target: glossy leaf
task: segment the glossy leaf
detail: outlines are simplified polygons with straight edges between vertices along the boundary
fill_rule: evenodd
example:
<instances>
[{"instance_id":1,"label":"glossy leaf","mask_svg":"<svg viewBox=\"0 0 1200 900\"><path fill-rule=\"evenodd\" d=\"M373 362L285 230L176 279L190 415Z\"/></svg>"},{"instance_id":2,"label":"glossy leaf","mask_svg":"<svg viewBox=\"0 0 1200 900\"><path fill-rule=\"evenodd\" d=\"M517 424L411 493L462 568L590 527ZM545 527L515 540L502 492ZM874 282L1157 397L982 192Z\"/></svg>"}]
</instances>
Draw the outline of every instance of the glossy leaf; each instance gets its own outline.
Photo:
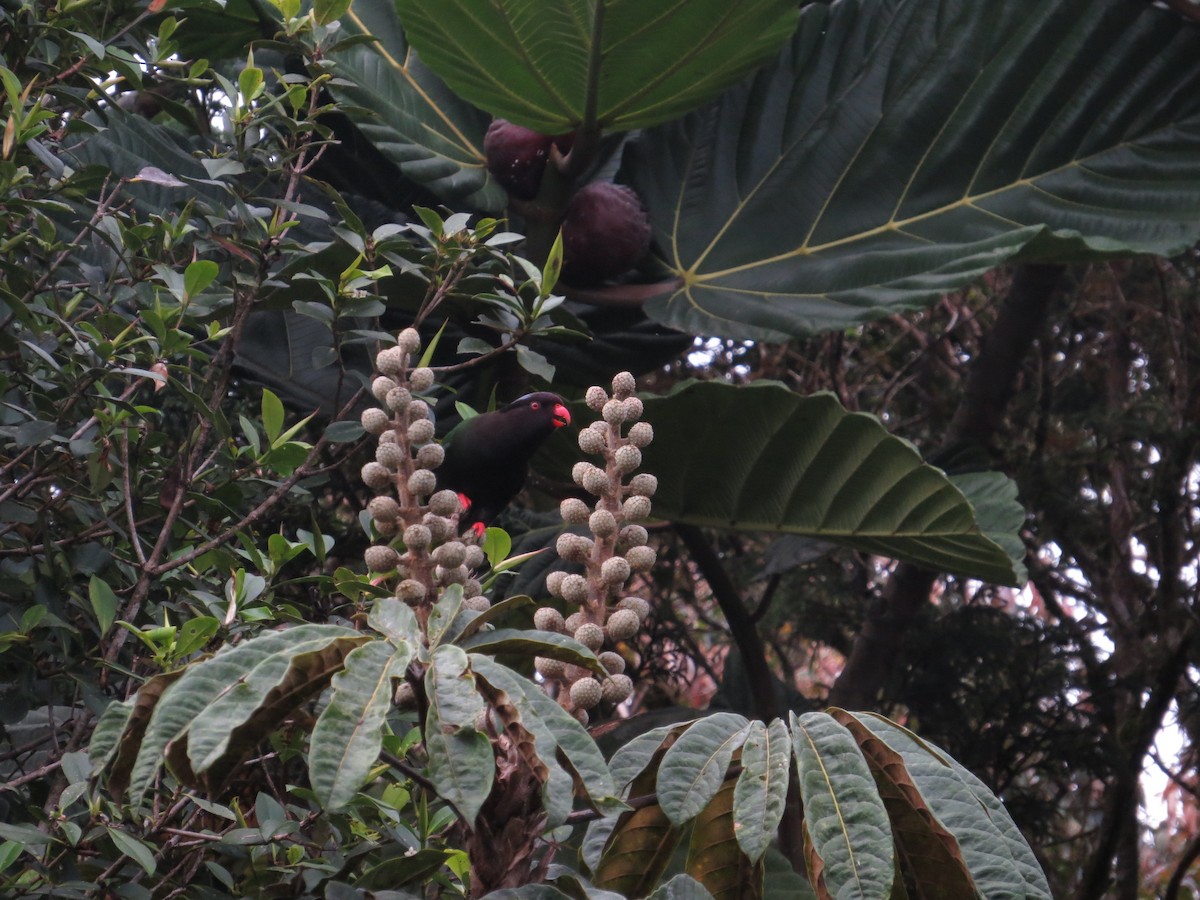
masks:
<instances>
[{"instance_id":1,"label":"glossy leaf","mask_svg":"<svg viewBox=\"0 0 1200 900\"><path fill-rule=\"evenodd\" d=\"M939 825L955 837L965 863L980 895L990 897L1051 898L1049 886L1031 850L995 796L963 767L905 729L879 716L861 712L854 717L904 759L905 768Z\"/></svg>"},{"instance_id":2,"label":"glossy leaf","mask_svg":"<svg viewBox=\"0 0 1200 900\"><path fill-rule=\"evenodd\" d=\"M783 721L777 719L768 726L758 721L750 723L750 731L741 750L742 774L738 777L733 794L733 816L737 824L736 837L741 849L752 862L759 861L774 838L784 811L790 774L791 746L787 728Z\"/></svg>"},{"instance_id":3,"label":"glossy leaf","mask_svg":"<svg viewBox=\"0 0 1200 900\"><path fill-rule=\"evenodd\" d=\"M714 896L703 884L686 874L681 874L674 877L650 894L648 900L709 900Z\"/></svg>"},{"instance_id":4,"label":"glossy leaf","mask_svg":"<svg viewBox=\"0 0 1200 900\"><path fill-rule=\"evenodd\" d=\"M460 95L490 112L548 135L571 131L589 118L605 130L631 130L673 118L714 96L746 72L770 58L796 26L796 5L782 0L750 0L736 5L713 0L674 3L652 0L637 2L589 2L585 0L504 0L486 5L464 0L399 0L397 5L410 38L430 66Z\"/></svg>"},{"instance_id":5,"label":"glossy leaf","mask_svg":"<svg viewBox=\"0 0 1200 900\"><path fill-rule=\"evenodd\" d=\"M344 669L333 677L331 698L317 721L310 740L309 767L311 785L318 800L326 810L339 810L352 799L379 758L385 716L391 707L395 680L403 678L412 655L412 649L406 645L398 649L381 639L358 647L347 656Z\"/></svg>"},{"instance_id":6,"label":"glossy leaf","mask_svg":"<svg viewBox=\"0 0 1200 900\"><path fill-rule=\"evenodd\" d=\"M652 503L655 517L709 527L801 534L943 571L1005 584L1022 583L1024 568L980 528L968 499L942 471L923 462L910 443L889 434L876 417L846 411L831 393L803 397L776 383L761 381L742 388L715 382L685 383L665 397L644 397L645 419L655 426L655 440L643 452L643 470L656 474L660 482ZM556 446L566 460L565 441Z\"/></svg>"},{"instance_id":7,"label":"glossy leaf","mask_svg":"<svg viewBox=\"0 0 1200 900\"><path fill-rule=\"evenodd\" d=\"M503 190L486 176L481 142L489 118L460 99L416 57L402 29L393 3L357 3L343 20L348 30L374 36L375 44L346 46L332 54L338 65L338 79L331 91L357 108L347 110L370 143L406 175L448 202L461 203L480 210L499 211L507 201Z\"/></svg>"},{"instance_id":8,"label":"glossy leaf","mask_svg":"<svg viewBox=\"0 0 1200 900\"><path fill-rule=\"evenodd\" d=\"M876 898L889 896L894 875L893 843L886 812L869 768L849 730L824 713L808 713L798 718L791 716L791 731L807 831L810 837L809 873L820 894L841 898Z\"/></svg>"},{"instance_id":9,"label":"glossy leaf","mask_svg":"<svg viewBox=\"0 0 1200 900\"><path fill-rule=\"evenodd\" d=\"M491 654L519 654L527 656L544 656L589 669L603 676L607 672L594 653L585 646L569 636L547 631L514 629L498 629L493 631L482 631L460 641L459 646L468 651Z\"/></svg>"},{"instance_id":10,"label":"glossy leaf","mask_svg":"<svg viewBox=\"0 0 1200 900\"><path fill-rule=\"evenodd\" d=\"M680 825L692 818L710 801L724 780L733 754L743 743L749 731L749 723L742 716L732 713L715 713L693 723L667 751L660 766L657 793L664 812L673 824Z\"/></svg>"},{"instance_id":11,"label":"glossy leaf","mask_svg":"<svg viewBox=\"0 0 1200 900\"><path fill-rule=\"evenodd\" d=\"M626 157L627 171L651 212L657 244L678 281L646 308L662 322L693 333L766 340L837 328L927 304L1008 259L1075 259L1136 252L1177 253L1200 238L1200 128L1200 34L1151 4L1082 0L1051 3L976 3L965 0L847 0L804 7L800 29L773 67L724 95L711 107L647 133Z\"/></svg>"}]
</instances>

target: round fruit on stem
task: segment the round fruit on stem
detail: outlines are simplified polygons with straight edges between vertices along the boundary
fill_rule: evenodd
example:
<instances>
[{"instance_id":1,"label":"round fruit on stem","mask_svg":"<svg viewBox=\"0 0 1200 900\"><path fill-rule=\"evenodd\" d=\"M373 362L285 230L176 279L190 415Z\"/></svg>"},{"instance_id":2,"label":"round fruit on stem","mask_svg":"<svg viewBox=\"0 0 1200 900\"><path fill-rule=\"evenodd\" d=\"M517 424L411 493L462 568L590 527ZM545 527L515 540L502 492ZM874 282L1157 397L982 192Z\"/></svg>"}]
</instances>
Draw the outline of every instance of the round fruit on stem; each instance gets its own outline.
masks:
<instances>
[{"instance_id":1,"label":"round fruit on stem","mask_svg":"<svg viewBox=\"0 0 1200 900\"><path fill-rule=\"evenodd\" d=\"M556 146L561 154L569 153L573 135L547 136L499 118L491 123L485 135L483 145L488 170L511 196L524 200L532 199L537 194L552 146Z\"/></svg>"},{"instance_id":2,"label":"round fruit on stem","mask_svg":"<svg viewBox=\"0 0 1200 900\"><path fill-rule=\"evenodd\" d=\"M648 251L651 238L651 228L648 216L637 194L629 187L609 182L593 182L584 187L572 198L562 225L564 256L563 278L569 283L580 286L595 285L622 275L637 264Z\"/></svg>"}]
</instances>

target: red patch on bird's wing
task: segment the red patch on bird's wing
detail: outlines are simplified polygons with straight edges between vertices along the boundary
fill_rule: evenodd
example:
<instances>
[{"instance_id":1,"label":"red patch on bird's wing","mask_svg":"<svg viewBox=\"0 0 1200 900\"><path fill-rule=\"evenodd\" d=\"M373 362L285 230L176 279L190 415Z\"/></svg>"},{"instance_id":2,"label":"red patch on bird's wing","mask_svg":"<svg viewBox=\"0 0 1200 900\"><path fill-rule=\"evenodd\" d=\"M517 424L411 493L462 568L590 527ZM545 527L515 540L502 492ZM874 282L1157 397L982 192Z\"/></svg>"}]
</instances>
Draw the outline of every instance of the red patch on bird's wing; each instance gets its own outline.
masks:
<instances>
[{"instance_id":1,"label":"red patch on bird's wing","mask_svg":"<svg viewBox=\"0 0 1200 900\"><path fill-rule=\"evenodd\" d=\"M482 540L486 530L486 526L481 522L476 522L471 525L469 530L473 532L477 540Z\"/></svg>"},{"instance_id":2,"label":"red patch on bird's wing","mask_svg":"<svg viewBox=\"0 0 1200 900\"><path fill-rule=\"evenodd\" d=\"M569 411L563 404L560 403L555 405L553 412L553 423L555 427L562 427L570 424L571 418Z\"/></svg>"},{"instance_id":3,"label":"red patch on bird's wing","mask_svg":"<svg viewBox=\"0 0 1200 900\"><path fill-rule=\"evenodd\" d=\"M465 493L459 492L457 495L460 506L460 512L465 512L471 507L472 503L470 499Z\"/></svg>"}]
</instances>

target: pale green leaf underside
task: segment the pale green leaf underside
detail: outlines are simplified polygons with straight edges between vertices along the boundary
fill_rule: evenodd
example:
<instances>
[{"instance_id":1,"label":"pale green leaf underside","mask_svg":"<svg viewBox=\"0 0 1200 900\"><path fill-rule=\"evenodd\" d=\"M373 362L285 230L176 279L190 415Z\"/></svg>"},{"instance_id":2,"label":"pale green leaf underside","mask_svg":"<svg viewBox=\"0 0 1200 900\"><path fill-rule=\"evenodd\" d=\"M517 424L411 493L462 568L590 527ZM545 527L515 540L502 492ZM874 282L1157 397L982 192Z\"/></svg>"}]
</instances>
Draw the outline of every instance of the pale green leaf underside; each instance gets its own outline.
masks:
<instances>
[{"instance_id":1,"label":"pale green leaf underside","mask_svg":"<svg viewBox=\"0 0 1200 900\"><path fill-rule=\"evenodd\" d=\"M651 211L658 247L680 280L678 288L650 302L650 314L686 331L767 340L834 328L920 306L1014 257L1063 260L1132 252L1178 253L1200 236L1200 30L1182 27L1175 16L1146 4L1087 0L980 3L963 0L843 0L804 8L800 30L775 65L704 110L647 133L628 159L630 176Z\"/></svg>"},{"instance_id":2,"label":"pale green leaf underside","mask_svg":"<svg viewBox=\"0 0 1200 900\"><path fill-rule=\"evenodd\" d=\"M885 808L868 765L849 730L824 713L808 713L798 718L791 716L791 732L805 817L814 852L823 863L822 877L830 896L841 898L873 898L889 896L895 869L892 836Z\"/></svg>"},{"instance_id":3,"label":"pale green leaf underside","mask_svg":"<svg viewBox=\"0 0 1200 900\"><path fill-rule=\"evenodd\" d=\"M1052 898L1046 878L1028 845L994 795L966 769L896 724L874 714L858 713L852 715L904 758L905 767L933 815L955 838L981 896L1001 898Z\"/></svg>"},{"instance_id":4,"label":"pale green leaf underside","mask_svg":"<svg viewBox=\"0 0 1200 900\"><path fill-rule=\"evenodd\" d=\"M489 112L550 135L570 131L584 121L592 104L595 121L606 130L627 130L669 120L711 98L750 69L771 57L796 26L795 4L780 0L750 0L740 3L706 0L505 0L485 4L467 0L398 0L397 6L411 40L428 64L459 94Z\"/></svg>"},{"instance_id":5,"label":"pale green leaf underside","mask_svg":"<svg viewBox=\"0 0 1200 900\"><path fill-rule=\"evenodd\" d=\"M969 500L942 471L923 462L911 444L890 434L874 416L846 411L831 393L802 397L777 384L762 382L740 388L713 382L687 384L667 397L646 399L644 417L655 425L655 441L643 451L643 469L659 476L659 487L653 501L656 517L710 527L803 534L934 569L1005 584L1019 583L1025 575L1019 563L980 528Z\"/></svg>"}]
</instances>

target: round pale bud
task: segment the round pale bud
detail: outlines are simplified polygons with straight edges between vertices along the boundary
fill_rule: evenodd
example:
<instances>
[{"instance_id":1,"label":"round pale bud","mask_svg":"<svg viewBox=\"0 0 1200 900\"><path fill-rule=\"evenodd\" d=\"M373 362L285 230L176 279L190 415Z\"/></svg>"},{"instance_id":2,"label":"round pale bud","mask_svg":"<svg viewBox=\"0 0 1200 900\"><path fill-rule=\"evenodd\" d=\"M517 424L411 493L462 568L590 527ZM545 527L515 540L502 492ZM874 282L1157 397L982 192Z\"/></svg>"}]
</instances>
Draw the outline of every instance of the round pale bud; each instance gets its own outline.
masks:
<instances>
[{"instance_id":1,"label":"round pale bud","mask_svg":"<svg viewBox=\"0 0 1200 900\"><path fill-rule=\"evenodd\" d=\"M607 393L601 386L592 386L587 389L585 396L585 401L588 408L596 412L600 412L609 398Z\"/></svg>"},{"instance_id":2,"label":"round pale bud","mask_svg":"<svg viewBox=\"0 0 1200 900\"><path fill-rule=\"evenodd\" d=\"M564 532L556 541L556 550L561 558L570 562L581 562L590 554L592 547L592 541L579 535L568 532Z\"/></svg>"},{"instance_id":3,"label":"round pale bud","mask_svg":"<svg viewBox=\"0 0 1200 900\"><path fill-rule=\"evenodd\" d=\"M636 634L641 624L636 613L629 609L616 609L609 617L606 627L609 636L614 642L628 640Z\"/></svg>"},{"instance_id":4,"label":"round pale bud","mask_svg":"<svg viewBox=\"0 0 1200 900\"><path fill-rule=\"evenodd\" d=\"M630 697L633 691L633 685L631 679L623 674L614 674L605 680L602 689L602 698L606 703L618 704L623 702Z\"/></svg>"},{"instance_id":5,"label":"round pale bud","mask_svg":"<svg viewBox=\"0 0 1200 900\"><path fill-rule=\"evenodd\" d=\"M546 577L546 590L553 596L561 596L561 585L567 574L564 570L556 570L549 573Z\"/></svg>"},{"instance_id":6,"label":"round pale bud","mask_svg":"<svg viewBox=\"0 0 1200 900\"><path fill-rule=\"evenodd\" d=\"M397 337L397 345L405 352L409 354L416 354L421 348L421 341L419 333L416 329L409 327L401 331Z\"/></svg>"},{"instance_id":7,"label":"round pale bud","mask_svg":"<svg viewBox=\"0 0 1200 900\"><path fill-rule=\"evenodd\" d=\"M470 569L477 569L483 565L486 559L483 549L476 545L467 545L464 564Z\"/></svg>"},{"instance_id":8,"label":"round pale bud","mask_svg":"<svg viewBox=\"0 0 1200 900\"><path fill-rule=\"evenodd\" d=\"M464 564L466 556L466 547L461 541L449 541L438 546L432 553L433 560L439 565L446 567L456 567Z\"/></svg>"},{"instance_id":9,"label":"round pale bud","mask_svg":"<svg viewBox=\"0 0 1200 900\"><path fill-rule=\"evenodd\" d=\"M618 425L625 421L625 408L624 404L621 400L613 399L605 403L602 411L603 420L611 425Z\"/></svg>"},{"instance_id":10,"label":"round pale bud","mask_svg":"<svg viewBox=\"0 0 1200 900\"><path fill-rule=\"evenodd\" d=\"M656 492L658 485L658 480L656 476L648 473L639 473L630 480L628 487L629 493L633 495L648 497L652 497Z\"/></svg>"},{"instance_id":11,"label":"round pale bud","mask_svg":"<svg viewBox=\"0 0 1200 900\"><path fill-rule=\"evenodd\" d=\"M583 624L586 622L585 615L581 612L575 612L566 617L564 624L564 632L572 634Z\"/></svg>"},{"instance_id":12,"label":"round pale bud","mask_svg":"<svg viewBox=\"0 0 1200 900\"><path fill-rule=\"evenodd\" d=\"M593 464L585 461L574 463L572 470L572 477L575 483L582 486L585 478L589 472L596 471L604 472L600 470Z\"/></svg>"},{"instance_id":13,"label":"round pale bud","mask_svg":"<svg viewBox=\"0 0 1200 900\"><path fill-rule=\"evenodd\" d=\"M399 376L403 374L406 362L405 352L400 347L388 347L378 353L375 361L377 370L386 376Z\"/></svg>"},{"instance_id":14,"label":"round pale bud","mask_svg":"<svg viewBox=\"0 0 1200 900\"><path fill-rule=\"evenodd\" d=\"M625 553L625 557L631 569L636 572L646 572L653 568L657 557L655 550L646 546L630 547Z\"/></svg>"},{"instance_id":15,"label":"round pale bud","mask_svg":"<svg viewBox=\"0 0 1200 900\"><path fill-rule=\"evenodd\" d=\"M628 429L627 436L632 445L639 448L643 448L649 445L653 440L654 435L652 425L647 422L636 422Z\"/></svg>"},{"instance_id":16,"label":"round pale bud","mask_svg":"<svg viewBox=\"0 0 1200 900\"><path fill-rule=\"evenodd\" d=\"M394 442L380 442L376 448L376 461L390 470L398 469L406 458L406 451ZM386 432L386 434L394 434L394 432Z\"/></svg>"},{"instance_id":17,"label":"round pale bud","mask_svg":"<svg viewBox=\"0 0 1200 900\"><path fill-rule=\"evenodd\" d=\"M463 583L463 594L465 598L474 597L479 596L482 592L482 585L476 578L468 578Z\"/></svg>"},{"instance_id":18,"label":"round pale bud","mask_svg":"<svg viewBox=\"0 0 1200 900\"><path fill-rule=\"evenodd\" d=\"M412 400L412 396L409 390L405 387L397 386L388 392L385 398L386 407L394 412L399 412L407 409Z\"/></svg>"},{"instance_id":19,"label":"round pale bud","mask_svg":"<svg viewBox=\"0 0 1200 900\"><path fill-rule=\"evenodd\" d=\"M542 607L535 612L533 621L536 628L539 630L562 633L564 625L564 618L559 610L552 607Z\"/></svg>"},{"instance_id":20,"label":"round pale bud","mask_svg":"<svg viewBox=\"0 0 1200 900\"><path fill-rule=\"evenodd\" d=\"M407 418L411 422L428 419L430 418L430 408L423 400L415 399L408 404L406 411Z\"/></svg>"},{"instance_id":21,"label":"round pale bud","mask_svg":"<svg viewBox=\"0 0 1200 900\"><path fill-rule=\"evenodd\" d=\"M392 547L383 545L377 545L366 548L364 556L368 570L377 573L393 571L399 564L399 555Z\"/></svg>"},{"instance_id":22,"label":"round pale bud","mask_svg":"<svg viewBox=\"0 0 1200 900\"><path fill-rule=\"evenodd\" d=\"M422 583L414 579L404 579L396 588L394 593L396 598L406 603L413 604L419 602L425 598L425 588Z\"/></svg>"},{"instance_id":23,"label":"round pale bud","mask_svg":"<svg viewBox=\"0 0 1200 900\"><path fill-rule=\"evenodd\" d=\"M577 498L566 498L560 504L560 515L564 522L571 525L577 525L582 524L588 520L589 512L588 506L581 500Z\"/></svg>"},{"instance_id":24,"label":"round pale bud","mask_svg":"<svg viewBox=\"0 0 1200 900\"><path fill-rule=\"evenodd\" d=\"M407 437L410 443L414 445L420 445L429 443L434 438L435 427L433 422L427 419L420 419L411 423L407 429Z\"/></svg>"},{"instance_id":25,"label":"round pale bud","mask_svg":"<svg viewBox=\"0 0 1200 900\"><path fill-rule=\"evenodd\" d=\"M393 429L388 429L378 436L378 443L383 444L398 444L398 437L396 431Z\"/></svg>"},{"instance_id":26,"label":"round pale bud","mask_svg":"<svg viewBox=\"0 0 1200 900\"><path fill-rule=\"evenodd\" d=\"M415 708L415 694L411 684L407 682L401 682L397 688L394 695L394 703L397 708L402 709Z\"/></svg>"},{"instance_id":27,"label":"round pale bud","mask_svg":"<svg viewBox=\"0 0 1200 900\"><path fill-rule=\"evenodd\" d=\"M585 710L590 709L598 705L602 697L602 689L600 683L590 676L579 680L572 684L570 690L570 695L572 702L576 708Z\"/></svg>"},{"instance_id":28,"label":"round pale bud","mask_svg":"<svg viewBox=\"0 0 1200 900\"><path fill-rule=\"evenodd\" d=\"M614 376L612 383L613 395L620 399L624 399L632 394L636 388L636 382L633 375L627 371L623 371Z\"/></svg>"},{"instance_id":29,"label":"round pale bud","mask_svg":"<svg viewBox=\"0 0 1200 900\"><path fill-rule=\"evenodd\" d=\"M629 497L625 500L622 509L623 515L625 519L634 521L647 519L650 515L651 511L651 503L648 497L638 495Z\"/></svg>"},{"instance_id":30,"label":"round pale bud","mask_svg":"<svg viewBox=\"0 0 1200 900\"><path fill-rule=\"evenodd\" d=\"M565 670L565 664L560 660L552 658L542 657L535 657L535 669L546 678L551 679L556 679L562 676Z\"/></svg>"},{"instance_id":31,"label":"round pale bud","mask_svg":"<svg viewBox=\"0 0 1200 900\"><path fill-rule=\"evenodd\" d=\"M419 393L427 390L432 386L434 379L434 374L431 368L425 367L418 367L411 372L409 376L409 382L413 390Z\"/></svg>"},{"instance_id":32,"label":"round pale bud","mask_svg":"<svg viewBox=\"0 0 1200 900\"><path fill-rule=\"evenodd\" d=\"M600 574L602 582L609 585L616 585L623 584L629 577L631 570L630 564L622 557L615 556L603 561Z\"/></svg>"},{"instance_id":33,"label":"round pale bud","mask_svg":"<svg viewBox=\"0 0 1200 900\"><path fill-rule=\"evenodd\" d=\"M606 441L604 435L589 428L580 431L578 438L578 445L583 452L590 454L597 455L602 453L606 446Z\"/></svg>"},{"instance_id":34,"label":"round pale bud","mask_svg":"<svg viewBox=\"0 0 1200 900\"><path fill-rule=\"evenodd\" d=\"M423 468L434 469L440 466L444 460L445 456L444 448L440 444L434 443L427 443L420 447L416 457L417 464Z\"/></svg>"},{"instance_id":35,"label":"round pale bud","mask_svg":"<svg viewBox=\"0 0 1200 900\"><path fill-rule=\"evenodd\" d=\"M410 492L415 495L422 496L426 496L433 493L436 488L436 477L432 471L425 469L418 469L412 473L408 480L407 485Z\"/></svg>"},{"instance_id":36,"label":"round pale bud","mask_svg":"<svg viewBox=\"0 0 1200 900\"><path fill-rule=\"evenodd\" d=\"M582 486L590 493L596 496L600 496L610 487L610 483L607 474L601 469L594 467L585 474Z\"/></svg>"},{"instance_id":37,"label":"round pale bud","mask_svg":"<svg viewBox=\"0 0 1200 900\"><path fill-rule=\"evenodd\" d=\"M641 451L631 443L618 448L615 454L615 461L618 471L625 473L629 472L637 468L641 463Z\"/></svg>"},{"instance_id":38,"label":"round pale bud","mask_svg":"<svg viewBox=\"0 0 1200 900\"><path fill-rule=\"evenodd\" d=\"M491 603L488 598L478 594L471 596L464 596L462 603L463 608L479 612L484 612L491 608Z\"/></svg>"},{"instance_id":39,"label":"round pale bud","mask_svg":"<svg viewBox=\"0 0 1200 900\"><path fill-rule=\"evenodd\" d=\"M603 645L604 639L604 628L594 623L586 622L576 629L573 635L575 640L594 651L598 650Z\"/></svg>"},{"instance_id":40,"label":"round pale bud","mask_svg":"<svg viewBox=\"0 0 1200 900\"><path fill-rule=\"evenodd\" d=\"M455 534L454 529L450 519L430 513L427 513L422 519L423 524L429 528L434 541L439 542L443 541Z\"/></svg>"},{"instance_id":41,"label":"round pale bud","mask_svg":"<svg viewBox=\"0 0 1200 900\"><path fill-rule=\"evenodd\" d=\"M381 536L387 538L391 538L397 535L400 530L400 523L396 520L385 521L374 519L373 525L377 533Z\"/></svg>"},{"instance_id":42,"label":"round pale bud","mask_svg":"<svg viewBox=\"0 0 1200 900\"><path fill-rule=\"evenodd\" d=\"M378 462L369 462L362 467L360 475L364 483L369 487L376 490L380 490L392 484L392 476L386 467Z\"/></svg>"},{"instance_id":43,"label":"round pale bud","mask_svg":"<svg viewBox=\"0 0 1200 900\"><path fill-rule=\"evenodd\" d=\"M444 585L457 584L463 584L469 576L469 573L465 566L450 567L436 566L434 572L435 580L439 583Z\"/></svg>"},{"instance_id":44,"label":"round pale bud","mask_svg":"<svg viewBox=\"0 0 1200 900\"><path fill-rule=\"evenodd\" d=\"M640 597L634 596L628 596L621 599L617 605L618 610L628 610L633 612L641 623L649 616L650 606L646 600Z\"/></svg>"},{"instance_id":45,"label":"round pale bud","mask_svg":"<svg viewBox=\"0 0 1200 900\"><path fill-rule=\"evenodd\" d=\"M645 545L648 540L648 533L645 527L634 524L623 526L618 536L617 547L621 549L626 549Z\"/></svg>"},{"instance_id":46,"label":"round pale bud","mask_svg":"<svg viewBox=\"0 0 1200 900\"><path fill-rule=\"evenodd\" d=\"M577 707L571 714L581 725L586 727L589 724L590 718L588 711Z\"/></svg>"},{"instance_id":47,"label":"round pale bud","mask_svg":"<svg viewBox=\"0 0 1200 900\"><path fill-rule=\"evenodd\" d=\"M598 537L609 537L617 532L618 524L614 515L608 509L601 509L592 513L588 519L588 526L592 533Z\"/></svg>"},{"instance_id":48,"label":"round pale bud","mask_svg":"<svg viewBox=\"0 0 1200 900\"><path fill-rule=\"evenodd\" d=\"M635 422L643 416L644 406L641 400L635 396L630 396L624 400L625 412L625 422Z\"/></svg>"},{"instance_id":49,"label":"round pale bud","mask_svg":"<svg viewBox=\"0 0 1200 900\"><path fill-rule=\"evenodd\" d=\"M406 528L403 535L403 541L406 547L411 550L423 550L428 548L432 541L431 529L423 524L413 524Z\"/></svg>"},{"instance_id":50,"label":"round pale bud","mask_svg":"<svg viewBox=\"0 0 1200 900\"><path fill-rule=\"evenodd\" d=\"M588 594L588 585L586 580L581 574L569 574L563 579L559 588L559 595L570 603L581 604L586 601Z\"/></svg>"},{"instance_id":51,"label":"round pale bud","mask_svg":"<svg viewBox=\"0 0 1200 900\"><path fill-rule=\"evenodd\" d=\"M598 655L599 660L609 674L619 674L625 671L626 664L624 658L618 653L611 651L606 651Z\"/></svg>"},{"instance_id":52,"label":"round pale bud","mask_svg":"<svg viewBox=\"0 0 1200 900\"><path fill-rule=\"evenodd\" d=\"M395 521L400 513L400 506L394 498L384 495L379 495L368 502L367 509L376 520L383 521Z\"/></svg>"},{"instance_id":53,"label":"round pale bud","mask_svg":"<svg viewBox=\"0 0 1200 900\"><path fill-rule=\"evenodd\" d=\"M384 410L374 407L363 410L361 417L361 423L364 429L369 433L374 435L378 435L382 433L390 427L391 422L390 418Z\"/></svg>"},{"instance_id":54,"label":"round pale bud","mask_svg":"<svg viewBox=\"0 0 1200 900\"><path fill-rule=\"evenodd\" d=\"M456 492L449 490L439 490L429 498L429 508L431 512L439 516L452 516L460 511L460 501ZM441 446L439 445L427 445L431 446Z\"/></svg>"},{"instance_id":55,"label":"round pale bud","mask_svg":"<svg viewBox=\"0 0 1200 900\"><path fill-rule=\"evenodd\" d=\"M384 403L389 392L397 387L396 383L390 378L385 376L380 376L373 379L371 386L371 393L379 403Z\"/></svg>"}]
</instances>

